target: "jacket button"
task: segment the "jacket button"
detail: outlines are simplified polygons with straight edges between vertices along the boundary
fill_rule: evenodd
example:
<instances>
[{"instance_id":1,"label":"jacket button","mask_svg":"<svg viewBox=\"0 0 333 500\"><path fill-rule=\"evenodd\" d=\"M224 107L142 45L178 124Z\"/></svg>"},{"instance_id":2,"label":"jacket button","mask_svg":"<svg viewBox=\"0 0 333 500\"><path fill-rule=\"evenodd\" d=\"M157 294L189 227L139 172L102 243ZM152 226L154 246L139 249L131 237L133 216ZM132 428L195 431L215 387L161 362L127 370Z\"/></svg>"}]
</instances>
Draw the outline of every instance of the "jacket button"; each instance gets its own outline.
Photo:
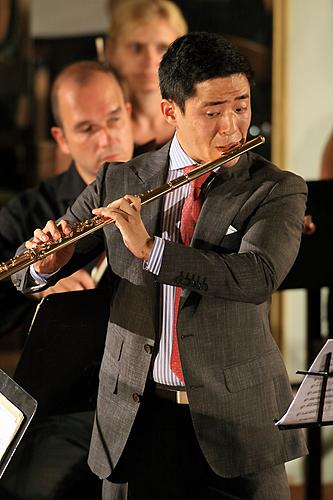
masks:
<instances>
[{"instance_id":1,"label":"jacket button","mask_svg":"<svg viewBox=\"0 0 333 500\"><path fill-rule=\"evenodd\" d=\"M182 274L180 275L175 277L175 283L177 284L181 284L182 282Z\"/></svg>"},{"instance_id":2,"label":"jacket button","mask_svg":"<svg viewBox=\"0 0 333 500\"><path fill-rule=\"evenodd\" d=\"M133 393L132 397L135 402L138 403L140 402L141 398L139 394L135 393Z\"/></svg>"},{"instance_id":3,"label":"jacket button","mask_svg":"<svg viewBox=\"0 0 333 500\"><path fill-rule=\"evenodd\" d=\"M150 345L149 344L145 344L144 347L145 352L148 354L152 354L153 350L153 347Z\"/></svg>"}]
</instances>

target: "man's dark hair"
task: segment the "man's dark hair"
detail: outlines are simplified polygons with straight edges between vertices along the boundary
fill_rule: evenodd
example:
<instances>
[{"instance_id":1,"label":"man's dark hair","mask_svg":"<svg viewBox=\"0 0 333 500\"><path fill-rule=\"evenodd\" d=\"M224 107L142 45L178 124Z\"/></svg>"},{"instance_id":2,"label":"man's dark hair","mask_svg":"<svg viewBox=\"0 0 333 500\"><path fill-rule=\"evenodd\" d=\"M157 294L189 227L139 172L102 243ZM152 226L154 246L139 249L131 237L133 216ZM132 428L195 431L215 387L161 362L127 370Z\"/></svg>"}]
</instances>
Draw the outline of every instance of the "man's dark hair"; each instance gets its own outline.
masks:
<instances>
[{"instance_id":1,"label":"man's dark hair","mask_svg":"<svg viewBox=\"0 0 333 500\"><path fill-rule=\"evenodd\" d=\"M160 62L159 73L160 87L162 98L173 100L184 113L186 99L195 95L196 89L196 84L211 79L230 76L234 74L244 74L251 85L253 82L253 72L248 61L232 43L227 40L220 34L204 32L193 32L176 39L170 46Z\"/></svg>"}]
</instances>

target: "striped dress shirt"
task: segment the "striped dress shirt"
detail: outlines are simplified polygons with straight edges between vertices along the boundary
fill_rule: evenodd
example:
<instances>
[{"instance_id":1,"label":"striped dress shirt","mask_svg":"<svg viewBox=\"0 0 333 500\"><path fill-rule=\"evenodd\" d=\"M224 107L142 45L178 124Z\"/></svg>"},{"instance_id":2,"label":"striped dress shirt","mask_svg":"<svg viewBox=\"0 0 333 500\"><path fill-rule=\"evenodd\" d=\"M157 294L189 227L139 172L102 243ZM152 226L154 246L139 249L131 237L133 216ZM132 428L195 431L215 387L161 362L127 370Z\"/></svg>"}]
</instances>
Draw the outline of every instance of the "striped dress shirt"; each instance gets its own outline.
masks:
<instances>
[{"instance_id":1,"label":"striped dress shirt","mask_svg":"<svg viewBox=\"0 0 333 500\"><path fill-rule=\"evenodd\" d=\"M162 285L162 317L161 334L159 348L154 364L153 371L153 377L155 382L172 386L182 386L184 385L172 371L170 367L170 363L174 325L174 307L175 287L170 285ZM164 250L165 240L175 241L176 242L180 241L180 224L182 207L189 191L189 184L186 184L174 191L167 194L164 199L164 203L162 225L162 237L154 237L154 243L149 261L145 264L145 269L157 275L160 269ZM169 162L168 181L172 180L184 174L184 167L195 163L184 151L181 147L175 135L172 141L169 153Z\"/></svg>"}]
</instances>

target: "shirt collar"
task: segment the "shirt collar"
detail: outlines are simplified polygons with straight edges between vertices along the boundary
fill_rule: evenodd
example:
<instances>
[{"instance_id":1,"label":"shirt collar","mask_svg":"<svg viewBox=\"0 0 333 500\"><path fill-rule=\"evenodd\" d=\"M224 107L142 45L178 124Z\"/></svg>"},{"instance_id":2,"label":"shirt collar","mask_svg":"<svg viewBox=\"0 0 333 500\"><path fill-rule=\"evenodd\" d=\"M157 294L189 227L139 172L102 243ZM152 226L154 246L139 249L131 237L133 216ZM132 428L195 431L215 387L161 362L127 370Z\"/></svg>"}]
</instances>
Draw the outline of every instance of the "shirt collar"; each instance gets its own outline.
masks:
<instances>
[{"instance_id":1,"label":"shirt collar","mask_svg":"<svg viewBox=\"0 0 333 500\"><path fill-rule=\"evenodd\" d=\"M197 162L193 161L190 156L187 155L181 146L175 133L172 140L169 152L170 162L169 169L172 170L180 169L190 165L197 164Z\"/></svg>"}]
</instances>

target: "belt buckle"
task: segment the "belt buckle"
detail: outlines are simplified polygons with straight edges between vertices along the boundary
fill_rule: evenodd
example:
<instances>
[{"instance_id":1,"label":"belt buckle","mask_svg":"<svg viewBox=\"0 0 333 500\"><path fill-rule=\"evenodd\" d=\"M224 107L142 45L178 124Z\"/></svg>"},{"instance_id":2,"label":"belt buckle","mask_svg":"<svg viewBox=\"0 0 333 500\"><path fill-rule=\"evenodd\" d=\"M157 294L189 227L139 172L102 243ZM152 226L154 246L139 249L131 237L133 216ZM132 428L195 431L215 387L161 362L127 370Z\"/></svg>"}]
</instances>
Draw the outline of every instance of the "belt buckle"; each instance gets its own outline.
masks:
<instances>
[{"instance_id":1,"label":"belt buckle","mask_svg":"<svg viewBox=\"0 0 333 500\"><path fill-rule=\"evenodd\" d=\"M184 391L176 391L176 400L177 404L189 404L187 393Z\"/></svg>"}]
</instances>

